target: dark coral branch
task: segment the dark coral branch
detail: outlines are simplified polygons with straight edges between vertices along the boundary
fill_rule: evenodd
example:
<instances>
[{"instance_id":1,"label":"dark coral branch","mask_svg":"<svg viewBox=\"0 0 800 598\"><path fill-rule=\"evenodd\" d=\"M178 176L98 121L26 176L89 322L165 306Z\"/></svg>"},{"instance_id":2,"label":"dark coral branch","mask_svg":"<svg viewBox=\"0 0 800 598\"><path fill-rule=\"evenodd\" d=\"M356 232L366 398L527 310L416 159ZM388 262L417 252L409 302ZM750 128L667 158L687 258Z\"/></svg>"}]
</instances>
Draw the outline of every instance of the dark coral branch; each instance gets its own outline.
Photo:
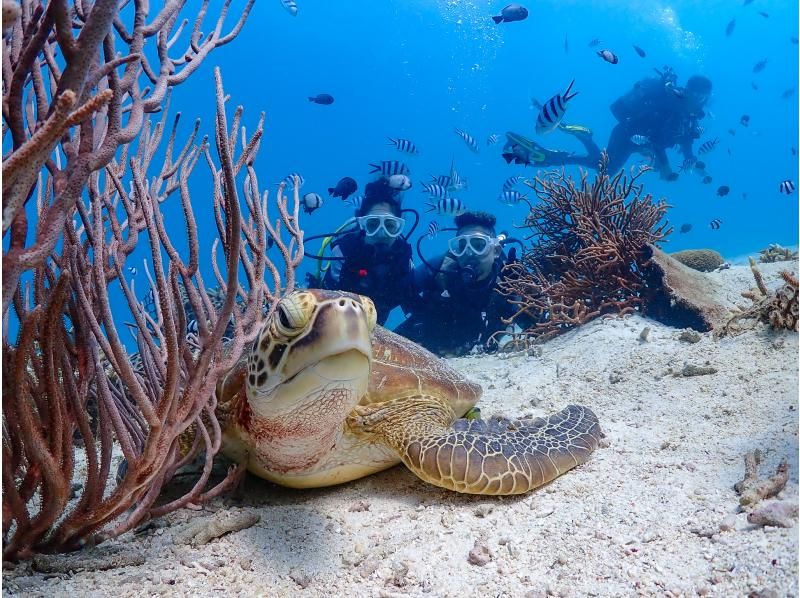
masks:
<instances>
[{"instance_id":1,"label":"dark coral branch","mask_svg":"<svg viewBox=\"0 0 800 598\"><path fill-rule=\"evenodd\" d=\"M549 171L529 182L539 201L529 202L530 210L523 227L528 231L526 238L532 242L519 263L506 267L500 289L519 310L508 322L523 326L522 337L542 340L601 316L628 313L644 307L643 293L647 285L647 245L661 241L672 231L664 220L668 206L662 201L654 201L636 181L641 173L627 178L622 170L611 179L602 168L591 183L586 172L582 170L579 182L561 172Z\"/></svg>"}]
</instances>

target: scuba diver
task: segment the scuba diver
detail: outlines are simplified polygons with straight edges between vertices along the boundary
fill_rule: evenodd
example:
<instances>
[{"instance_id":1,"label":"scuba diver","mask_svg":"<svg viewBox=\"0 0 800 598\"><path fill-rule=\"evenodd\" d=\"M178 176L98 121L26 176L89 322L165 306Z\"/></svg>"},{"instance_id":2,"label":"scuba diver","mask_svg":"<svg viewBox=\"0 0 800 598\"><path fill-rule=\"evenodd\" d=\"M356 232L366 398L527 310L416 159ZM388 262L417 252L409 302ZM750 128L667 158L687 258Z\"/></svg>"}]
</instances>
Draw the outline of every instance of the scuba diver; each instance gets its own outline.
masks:
<instances>
[{"instance_id":1,"label":"scuba diver","mask_svg":"<svg viewBox=\"0 0 800 598\"><path fill-rule=\"evenodd\" d=\"M388 178L383 177L366 185L364 200L355 213L355 218L349 220L335 233L310 237L306 241L324 237L323 246L318 256L310 256L321 261L316 276L308 274L308 286L346 291L368 296L375 304L379 324L383 325L393 309L400 306L408 307L413 297L413 273L412 250L407 240L417 226L419 217L414 210L402 210L397 190L390 187ZM408 234L404 236L405 220L403 213L414 213L415 222ZM323 255L328 245L332 251L330 255Z\"/></svg>"},{"instance_id":2,"label":"scuba diver","mask_svg":"<svg viewBox=\"0 0 800 598\"><path fill-rule=\"evenodd\" d=\"M696 161L693 151L693 142L699 138L703 130L699 123L705 116L704 108L711 95L712 83L708 78L698 75L691 76L684 87L677 86L677 75L669 66L662 70L654 69L659 76L646 78L637 82L631 90L611 104L610 109L617 122L609 138L606 151L609 157L608 172L617 172L634 152L649 157L654 168L658 170L662 179L673 181L678 178L678 173L672 170L665 149L678 145L684 157L684 166L691 167ZM537 166L576 165L596 168L600 159L600 150L592 139L592 133L587 128L561 124L558 128L576 137L586 148L586 155L582 156L563 151L548 149L519 135L509 132L504 157L507 162L530 163Z\"/></svg>"},{"instance_id":3,"label":"scuba diver","mask_svg":"<svg viewBox=\"0 0 800 598\"><path fill-rule=\"evenodd\" d=\"M419 238L417 250L422 263L415 268L415 285L419 292L408 319L394 330L440 356L455 356L467 354L477 345L484 351L492 351L496 345L490 342L492 335L506 327L502 320L513 315L516 310L507 298L496 290L502 267L516 259L515 247L506 256L502 246L507 243L522 243L495 233L496 217L483 212L465 212L455 218L455 230L455 236L448 241L449 251L429 262L424 259L419 246L424 237Z\"/></svg>"}]
</instances>

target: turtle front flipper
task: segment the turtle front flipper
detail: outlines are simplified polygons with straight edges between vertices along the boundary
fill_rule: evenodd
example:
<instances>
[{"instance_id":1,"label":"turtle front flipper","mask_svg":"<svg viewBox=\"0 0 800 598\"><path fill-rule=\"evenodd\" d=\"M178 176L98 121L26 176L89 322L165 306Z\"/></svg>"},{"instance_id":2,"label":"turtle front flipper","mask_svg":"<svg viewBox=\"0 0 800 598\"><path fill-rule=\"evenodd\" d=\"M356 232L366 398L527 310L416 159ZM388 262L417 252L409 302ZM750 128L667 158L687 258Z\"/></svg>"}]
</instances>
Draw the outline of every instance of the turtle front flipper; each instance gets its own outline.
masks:
<instances>
[{"instance_id":1,"label":"turtle front flipper","mask_svg":"<svg viewBox=\"0 0 800 598\"><path fill-rule=\"evenodd\" d=\"M599 443L602 433L596 416L588 407L572 405L546 418L511 420L500 418L485 420L458 419L447 404L436 397L418 395L356 408L346 421L353 432L385 444L394 449L407 467L423 480L437 486L464 493L490 495L509 495L527 492L547 483L576 466L586 462Z\"/></svg>"}]
</instances>

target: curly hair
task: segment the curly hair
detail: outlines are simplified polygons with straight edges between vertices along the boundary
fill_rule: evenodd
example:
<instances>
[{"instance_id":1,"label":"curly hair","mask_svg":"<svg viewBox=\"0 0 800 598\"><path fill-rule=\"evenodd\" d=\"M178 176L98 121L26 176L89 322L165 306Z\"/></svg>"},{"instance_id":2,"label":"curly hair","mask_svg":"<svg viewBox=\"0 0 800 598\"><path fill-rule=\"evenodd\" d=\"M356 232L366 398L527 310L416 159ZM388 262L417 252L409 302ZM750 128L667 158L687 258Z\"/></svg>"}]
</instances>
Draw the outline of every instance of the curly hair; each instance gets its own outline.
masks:
<instances>
[{"instance_id":1,"label":"curly hair","mask_svg":"<svg viewBox=\"0 0 800 598\"><path fill-rule=\"evenodd\" d=\"M398 197L398 191L389 186L389 182L387 177L382 177L366 185L365 190L365 195L361 206L356 210L355 215L359 217L366 215L375 205L383 203L389 204L391 210L394 215L399 217L402 209Z\"/></svg>"},{"instance_id":2,"label":"curly hair","mask_svg":"<svg viewBox=\"0 0 800 598\"><path fill-rule=\"evenodd\" d=\"M490 213L474 211L468 211L454 218L454 222L457 229L459 230L468 226L477 226L485 228L490 231L493 236L495 233L496 217Z\"/></svg>"}]
</instances>

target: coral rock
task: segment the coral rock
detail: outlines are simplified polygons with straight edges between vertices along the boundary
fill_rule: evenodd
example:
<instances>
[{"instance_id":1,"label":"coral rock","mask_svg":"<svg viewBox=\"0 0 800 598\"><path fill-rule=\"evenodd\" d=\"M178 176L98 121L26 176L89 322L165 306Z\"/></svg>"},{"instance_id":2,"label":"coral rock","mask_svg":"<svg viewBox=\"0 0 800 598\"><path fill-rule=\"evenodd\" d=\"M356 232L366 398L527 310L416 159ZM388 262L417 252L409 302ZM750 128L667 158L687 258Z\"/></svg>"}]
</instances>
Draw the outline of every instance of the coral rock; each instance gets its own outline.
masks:
<instances>
[{"instance_id":1,"label":"coral rock","mask_svg":"<svg viewBox=\"0 0 800 598\"><path fill-rule=\"evenodd\" d=\"M691 268L703 272L710 272L721 266L724 262L723 256L716 251L709 249L688 250L680 251L670 254L670 257Z\"/></svg>"}]
</instances>

